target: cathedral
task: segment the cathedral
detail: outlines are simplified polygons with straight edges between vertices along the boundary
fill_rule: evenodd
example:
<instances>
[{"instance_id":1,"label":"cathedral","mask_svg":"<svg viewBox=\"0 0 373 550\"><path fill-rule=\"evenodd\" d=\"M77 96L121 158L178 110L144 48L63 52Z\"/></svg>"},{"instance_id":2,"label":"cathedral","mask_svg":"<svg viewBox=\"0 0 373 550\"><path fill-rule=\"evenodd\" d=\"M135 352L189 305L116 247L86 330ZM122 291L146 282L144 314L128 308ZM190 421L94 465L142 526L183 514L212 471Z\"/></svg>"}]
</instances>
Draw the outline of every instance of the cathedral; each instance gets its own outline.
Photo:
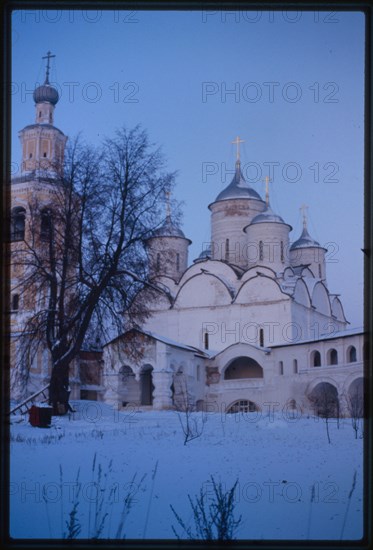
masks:
<instances>
[{"instance_id":1,"label":"cathedral","mask_svg":"<svg viewBox=\"0 0 373 550\"><path fill-rule=\"evenodd\" d=\"M305 207L303 211L303 231L297 238L289 236L293 228L270 207L267 177L265 200L242 177L238 137L234 178L207 208L211 225L211 241L196 259L189 261L188 248L191 242L175 222L169 207L165 221L144 244L148 258L150 281L164 290L157 301L151 304L151 314L141 328L118 335L99 350L83 349L71 369L71 398L103 401L120 408L197 410L228 413L282 410L284 415L325 413L325 401L330 415L350 415L352 402L362 399L365 350L363 332L349 328L340 298L328 286L326 267L326 250L310 235ZM11 181L11 252L16 251L20 242L27 239L28 203L37 196L41 207L48 197L51 181L44 175L51 163L62 165L67 137L54 124L54 111L59 98L57 90L49 83L49 52L45 83L34 91L35 122L19 132L22 148L21 172ZM25 274L20 265L11 270L11 330L15 341L30 306L17 290ZM28 394L36 392L48 383L51 372L47 350L38 353L30 372ZM126 352L129 339L141 352L141 360L133 360ZM40 217L48 230L48 215ZM15 342L11 349L16 356Z\"/></svg>"}]
</instances>

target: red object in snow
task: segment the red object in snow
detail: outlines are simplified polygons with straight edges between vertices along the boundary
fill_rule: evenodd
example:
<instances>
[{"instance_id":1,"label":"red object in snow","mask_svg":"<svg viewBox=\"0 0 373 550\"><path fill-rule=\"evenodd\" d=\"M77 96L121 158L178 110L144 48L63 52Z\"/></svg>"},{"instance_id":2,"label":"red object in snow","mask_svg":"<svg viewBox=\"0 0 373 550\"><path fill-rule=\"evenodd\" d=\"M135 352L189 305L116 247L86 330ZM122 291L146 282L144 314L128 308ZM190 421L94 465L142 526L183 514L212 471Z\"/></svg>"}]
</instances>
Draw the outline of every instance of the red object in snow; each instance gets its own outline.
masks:
<instances>
[{"instance_id":1,"label":"red object in snow","mask_svg":"<svg viewBox=\"0 0 373 550\"><path fill-rule=\"evenodd\" d=\"M29 411L29 420L30 424L34 427L44 427L46 428L51 426L52 407L40 407L33 405Z\"/></svg>"}]
</instances>

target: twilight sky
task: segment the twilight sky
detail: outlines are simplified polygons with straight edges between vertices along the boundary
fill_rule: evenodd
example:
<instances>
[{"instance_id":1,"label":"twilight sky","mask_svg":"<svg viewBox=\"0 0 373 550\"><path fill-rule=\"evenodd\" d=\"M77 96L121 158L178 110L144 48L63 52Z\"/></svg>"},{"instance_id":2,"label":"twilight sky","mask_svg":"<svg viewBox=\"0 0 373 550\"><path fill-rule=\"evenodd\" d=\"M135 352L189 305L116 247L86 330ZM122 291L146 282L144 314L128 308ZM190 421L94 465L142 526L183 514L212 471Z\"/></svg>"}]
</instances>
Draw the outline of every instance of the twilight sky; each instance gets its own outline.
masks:
<instances>
[{"instance_id":1,"label":"twilight sky","mask_svg":"<svg viewBox=\"0 0 373 550\"><path fill-rule=\"evenodd\" d=\"M124 124L130 128L139 123L147 129L152 141L162 146L170 171L178 170L175 198L183 203L183 231L192 241L189 258L190 264L210 239L210 214L207 206L231 180L235 157L235 146L231 143L238 134L244 141L240 149L243 173L252 186L264 197L264 177L271 176L270 200L273 210L292 226L291 241L298 239L302 228L300 206L304 203L309 206L309 232L329 251L327 255L327 274L330 293L340 293L347 318L353 327L362 326L363 296L363 199L364 17L362 13L296 12L189 12L49 11L26 10L13 13L12 138L12 173L17 173L21 152L16 132L34 121L33 88L44 80L46 62L41 59L49 49L55 55L51 67L51 81L59 89L60 99L55 112L55 125L71 138L80 131L89 143L96 144Z\"/></svg>"}]
</instances>

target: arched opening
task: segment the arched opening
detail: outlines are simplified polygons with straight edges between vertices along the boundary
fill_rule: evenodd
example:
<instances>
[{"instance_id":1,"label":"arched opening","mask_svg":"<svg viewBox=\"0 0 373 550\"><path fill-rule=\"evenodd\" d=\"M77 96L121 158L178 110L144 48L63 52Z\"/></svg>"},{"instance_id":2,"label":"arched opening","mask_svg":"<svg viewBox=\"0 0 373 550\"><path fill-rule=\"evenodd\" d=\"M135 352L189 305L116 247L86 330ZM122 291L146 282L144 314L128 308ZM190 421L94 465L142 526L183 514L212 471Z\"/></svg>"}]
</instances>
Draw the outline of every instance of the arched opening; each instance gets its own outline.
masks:
<instances>
[{"instance_id":1,"label":"arched opening","mask_svg":"<svg viewBox=\"0 0 373 550\"><path fill-rule=\"evenodd\" d=\"M180 269L180 255L178 252L176 255L176 269L179 273Z\"/></svg>"},{"instance_id":2,"label":"arched opening","mask_svg":"<svg viewBox=\"0 0 373 550\"><path fill-rule=\"evenodd\" d=\"M338 392L335 386L330 383L326 382L318 383L308 396L309 399L313 406L316 415L320 416L324 418L337 417L339 416L339 405Z\"/></svg>"},{"instance_id":3,"label":"arched opening","mask_svg":"<svg viewBox=\"0 0 373 550\"><path fill-rule=\"evenodd\" d=\"M24 240L25 234L25 220L26 212L23 207L17 207L12 210L11 221L11 241L19 241Z\"/></svg>"},{"instance_id":4,"label":"arched opening","mask_svg":"<svg viewBox=\"0 0 373 550\"><path fill-rule=\"evenodd\" d=\"M135 375L133 371L129 366L125 365L126 366L122 366L119 372L118 383L118 395L120 403L124 407L131 403L134 404L138 404L140 400L140 389L139 382L135 380Z\"/></svg>"},{"instance_id":5,"label":"arched opening","mask_svg":"<svg viewBox=\"0 0 373 550\"><path fill-rule=\"evenodd\" d=\"M153 393L154 387L152 379L152 375L153 367L149 365L143 366L140 376L140 389L141 387L140 401L141 405L153 405Z\"/></svg>"},{"instance_id":6,"label":"arched opening","mask_svg":"<svg viewBox=\"0 0 373 550\"><path fill-rule=\"evenodd\" d=\"M263 241L259 241L259 260L262 261L263 259Z\"/></svg>"},{"instance_id":7,"label":"arched opening","mask_svg":"<svg viewBox=\"0 0 373 550\"><path fill-rule=\"evenodd\" d=\"M321 356L319 351L318 350L314 350L311 354L311 361L310 363L312 367L320 367L321 365Z\"/></svg>"},{"instance_id":8,"label":"arched opening","mask_svg":"<svg viewBox=\"0 0 373 550\"><path fill-rule=\"evenodd\" d=\"M363 378L356 378L350 385L348 392L348 408L351 418L362 418L364 415L364 382Z\"/></svg>"},{"instance_id":9,"label":"arched opening","mask_svg":"<svg viewBox=\"0 0 373 550\"><path fill-rule=\"evenodd\" d=\"M281 375L285 374L284 373L283 361L279 361L279 374Z\"/></svg>"},{"instance_id":10,"label":"arched opening","mask_svg":"<svg viewBox=\"0 0 373 550\"><path fill-rule=\"evenodd\" d=\"M298 364L297 359L294 359L293 362L293 373L296 374L298 373Z\"/></svg>"},{"instance_id":11,"label":"arched opening","mask_svg":"<svg viewBox=\"0 0 373 550\"><path fill-rule=\"evenodd\" d=\"M259 345L260 347L264 347L264 330L265 329L261 328L259 330Z\"/></svg>"},{"instance_id":12,"label":"arched opening","mask_svg":"<svg viewBox=\"0 0 373 550\"><path fill-rule=\"evenodd\" d=\"M229 239L226 239L225 244L225 260L228 261L229 259Z\"/></svg>"},{"instance_id":13,"label":"arched opening","mask_svg":"<svg viewBox=\"0 0 373 550\"><path fill-rule=\"evenodd\" d=\"M256 412L260 410L258 406L253 402L249 400L238 400L228 407L226 412L229 414L239 413Z\"/></svg>"},{"instance_id":14,"label":"arched opening","mask_svg":"<svg viewBox=\"0 0 373 550\"><path fill-rule=\"evenodd\" d=\"M261 366L253 359L245 356L241 356L234 359L225 370L224 375L225 380L239 379L256 378L263 378L263 370Z\"/></svg>"},{"instance_id":15,"label":"arched opening","mask_svg":"<svg viewBox=\"0 0 373 550\"><path fill-rule=\"evenodd\" d=\"M41 213L40 237L41 240L46 241L50 241L50 240L52 236L52 214L50 210L48 209L44 209Z\"/></svg>"},{"instance_id":16,"label":"arched opening","mask_svg":"<svg viewBox=\"0 0 373 550\"><path fill-rule=\"evenodd\" d=\"M327 364L330 365L337 365L338 363L338 355L337 350L333 348L333 349L328 350L327 355Z\"/></svg>"},{"instance_id":17,"label":"arched opening","mask_svg":"<svg viewBox=\"0 0 373 550\"><path fill-rule=\"evenodd\" d=\"M210 333L206 332L204 334L204 349L208 350L209 348L209 334Z\"/></svg>"},{"instance_id":18,"label":"arched opening","mask_svg":"<svg viewBox=\"0 0 373 550\"><path fill-rule=\"evenodd\" d=\"M349 363L356 362L357 360L357 352L355 346L350 346L347 350L347 362Z\"/></svg>"},{"instance_id":19,"label":"arched opening","mask_svg":"<svg viewBox=\"0 0 373 550\"><path fill-rule=\"evenodd\" d=\"M282 240L281 243L281 262L284 263L284 244Z\"/></svg>"}]
</instances>

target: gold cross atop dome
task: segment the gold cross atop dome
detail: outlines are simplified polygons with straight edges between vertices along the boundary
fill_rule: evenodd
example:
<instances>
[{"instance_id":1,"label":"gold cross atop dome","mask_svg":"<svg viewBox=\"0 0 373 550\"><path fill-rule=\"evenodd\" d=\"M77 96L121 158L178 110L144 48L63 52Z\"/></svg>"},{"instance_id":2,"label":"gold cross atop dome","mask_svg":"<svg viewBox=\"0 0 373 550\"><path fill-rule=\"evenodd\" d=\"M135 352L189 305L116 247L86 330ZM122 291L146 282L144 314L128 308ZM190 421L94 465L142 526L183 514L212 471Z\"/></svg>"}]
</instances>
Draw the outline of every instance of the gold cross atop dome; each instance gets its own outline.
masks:
<instances>
[{"instance_id":1,"label":"gold cross atop dome","mask_svg":"<svg viewBox=\"0 0 373 550\"><path fill-rule=\"evenodd\" d=\"M171 210L170 201L171 193L168 189L166 192L165 190L166 206L166 213L167 217L170 217L171 215Z\"/></svg>"},{"instance_id":2,"label":"gold cross atop dome","mask_svg":"<svg viewBox=\"0 0 373 550\"><path fill-rule=\"evenodd\" d=\"M241 137L237 136L234 141L231 142L236 145L236 160L239 161L240 159L240 144L246 141L239 138Z\"/></svg>"},{"instance_id":3,"label":"gold cross atop dome","mask_svg":"<svg viewBox=\"0 0 373 550\"><path fill-rule=\"evenodd\" d=\"M306 229L307 227L307 215L308 205L304 204L302 204L300 208L301 212L302 210L303 222L303 228Z\"/></svg>"},{"instance_id":4,"label":"gold cross atop dome","mask_svg":"<svg viewBox=\"0 0 373 550\"><path fill-rule=\"evenodd\" d=\"M50 62L50 59L56 57L56 55L52 55L50 51L48 51L46 56L43 56L42 59L47 59L46 74L45 82L48 83L49 83Z\"/></svg>"},{"instance_id":5,"label":"gold cross atop dome","mask_svg":"<svg viewBox=\"0 0 373 550\"><path fill-rule=\"evenodd\" d=\"M265 186L265 201L268 208L269 202L269 182L273 182L272 181L268 175L261 181L264 181L266 185Z\"/></svg>"}]
</instances>

